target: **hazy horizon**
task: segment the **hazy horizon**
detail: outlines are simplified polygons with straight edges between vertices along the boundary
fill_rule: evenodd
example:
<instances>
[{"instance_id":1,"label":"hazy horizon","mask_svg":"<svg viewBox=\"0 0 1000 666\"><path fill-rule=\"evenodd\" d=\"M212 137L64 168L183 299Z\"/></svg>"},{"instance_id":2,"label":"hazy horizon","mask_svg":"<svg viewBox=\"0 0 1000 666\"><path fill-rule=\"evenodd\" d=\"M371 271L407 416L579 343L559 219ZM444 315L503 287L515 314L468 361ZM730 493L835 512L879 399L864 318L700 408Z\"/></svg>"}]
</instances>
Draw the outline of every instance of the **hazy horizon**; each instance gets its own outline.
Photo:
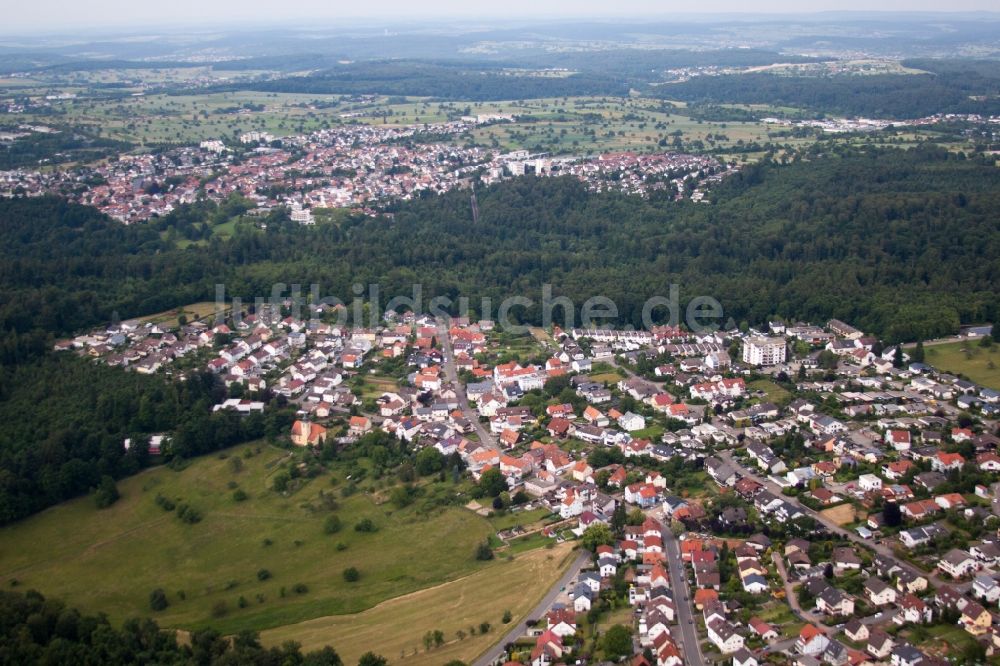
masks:
<instances>
[{"instance_id":1,"label":"hazy horizon","mask_svg":"<svg viewBox=\"0 0 1000 666\"><path fill-rule=\"evenodd\" d=\"M568 21L615 20L626 22L647 19L667 20L674 18L682 21L719 18L820 17L825 14L894 14L957 15L973 13L998 14L994 0L954 0L946 8L930 0L883 0L874 8L870 2L821 0L804 11L801 3L784 0L763 0L748 8L747 4L733 0L707 0L698 4L696 9L676 3L665 4L654 0L622 0L609 9L608 3L591 0L555 0L545 3L509 0L501 13L494 7L476 9L459 0L434 0L417 5L401 0L387 0L375 6L368 5L332 6L319 0L300 1L293 7L277 7L262 0L217 0L207 3L190 0L175 0L167 14L157 5L140 5L124 0L97 0L87 3L71 3L64 0L40 0L10 7L5 13L5 23L0 34L46 35L85 31L89 33L134 30L217 29L228 25L247 28L274 27L300 27L333 28L340 22L346 25L383 24L387 25L418 24L451 19L458 21Z\"/></svg>"}]
</instances>

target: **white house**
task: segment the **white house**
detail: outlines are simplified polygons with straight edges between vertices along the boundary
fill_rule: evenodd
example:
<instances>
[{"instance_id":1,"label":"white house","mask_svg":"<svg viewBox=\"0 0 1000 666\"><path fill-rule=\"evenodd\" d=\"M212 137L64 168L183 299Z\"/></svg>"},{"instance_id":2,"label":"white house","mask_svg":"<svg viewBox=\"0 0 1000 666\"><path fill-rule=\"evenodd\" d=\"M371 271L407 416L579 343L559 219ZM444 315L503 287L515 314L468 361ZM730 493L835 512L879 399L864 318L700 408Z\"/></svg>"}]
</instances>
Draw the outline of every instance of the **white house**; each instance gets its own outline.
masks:
<instances>
[{"instance_id":1,"label":"white house","mask_svg":"<svg viewBox=\"0 0 1000 666\"><path fill-rule=\"evenodd\" d=\"M955 578L959 578L971 574L979 569L979 562L968 552L957 548L950 551L938 561L937 565L940 570Z\"/></svg>"},{"instance_id":2,"label":"white house","mask_svg":"<svg viewBox=\"0 0 1000 666\"><path fill-rule=\"evenodd\" d=\"M859 476L858 481L858 487L865 492L872 492L881 491L883 484L882 479L873 474L867 473Z\"/></svg>"},{"instance_id":3,"label":"white house","mask_svg":"<svg viewBox=\"0 0 1000 666\"><path fill-rule=\"evenodd\" d=\"M618 424L625 430L630 432L644 429L646 426L645 418L632 412L627 412L618 419Z\"/></svg>"},{"instance_id":4,"label":"white house","mask_svg":"<svg viewBox=\"0 0 1000 666\"><path fill-rule=\"evenodd\" d=\"M709 638L723 654L731 654L736 652L744 647L744 637L737 633L734 627L726 620L716 618L709 623L707 627L707 633Z\"/></svg>"}]
</instances>

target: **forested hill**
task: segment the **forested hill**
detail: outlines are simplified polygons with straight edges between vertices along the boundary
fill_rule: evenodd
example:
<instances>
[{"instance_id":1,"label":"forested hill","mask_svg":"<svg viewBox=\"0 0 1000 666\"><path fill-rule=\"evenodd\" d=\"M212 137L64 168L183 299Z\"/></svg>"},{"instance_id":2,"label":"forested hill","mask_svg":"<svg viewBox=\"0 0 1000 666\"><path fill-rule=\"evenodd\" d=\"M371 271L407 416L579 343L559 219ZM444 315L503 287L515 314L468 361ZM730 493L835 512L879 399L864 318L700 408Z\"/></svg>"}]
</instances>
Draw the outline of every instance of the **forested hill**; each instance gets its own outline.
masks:
<instances>
[{"instance_id":1,"label":"forested hill","mask_svg":"<svg viewBox=\"0 0 1000 666\"><path fill-rule=\"evenodd\" d=\"M398 205L394 220L361 218L310 228L272 220L266 231L240 224L234 237L180 249L169 239L198 232L202 219L221 219L242 209L217 210L210 204L189 207L147 225L124 228L90 210L45 199L0 201L1 361L9 363L37 353L51 336L107 320L115 310L124 318L213 297L215 282L225 282L229 295L268 296L274 283L321 284L321 293L350 301L354 282L379 282L385 295L408 294L412 283L422 283L426 299L436 294L500 299L519 293L538 300L543 282L580 303L593 295L605 295L617 302L625 323L638 323L643 302L650 296L667 294L671 283L680 285L682 305L696 295L717 297L732 320L762 323L771 315L820 321L835 315L891 340L925 338L954 331L958 323L996 319L1000 278L1000 231L995 213L1000 205L1000 169L928 146L918 151L831 149L786 166L768 163L748 168L714 189L712 205L648 200L616 194L590 194L573 179L518 179L479 191L480 223L472 225L468 192L457 192ZM528 310L526 318L536 322L540 310Z\"/></svg>"},{"instance_id":2,"label":"forested hill","mask_svg":"<svg viewBox=\"0 0 1000 666\"><path fill-rule=\"evenodd\" d=\"M951 60L922 60L904 63L930 72L919 74L887 74L856 76L781 76L768 73L748 73L733 75L694 77L686 81L657 87L652 94L659 97L697 103L722 103L765 104L806 109L821 115L825 113L853 116L904 119L920 118L938 113L962 113L992 115L1000 113L1000 74L997 62Z\"/></svg>"},{"instance_id":3,"label":"forested hill","mask_svg":"<svg viewBox=\"0 0 1000 666\"><path fill-rule=\"evenodd\" d=\"M995 320L1000 282L1000 228L994 213L1000 203L1000 172L992 166L958 159L941 150L930 148L915 152L881 151L821 156L789 166L763 165L731 179L715 192L716 205L675 204L611 195L586 195L575 182L521 180L479 195L480 226L470 232L467 196L459 194L402 208L392 225L373 223L353 232L346 248L350 262L371 279L390 274L398 290L406 279L432 283L432 292L475 294L478 288L497 298L521 291L534 298L543 281L580 303L598 293L614 299L627 321L638 324L642 303L650 296L667 294L670 283L680 284L682 303L698 295L714 296L733 319L762 323L771 315L822 321L836 315L893 340L924 338L954 331L961 321Z\"/></svg>"}]
</instances>

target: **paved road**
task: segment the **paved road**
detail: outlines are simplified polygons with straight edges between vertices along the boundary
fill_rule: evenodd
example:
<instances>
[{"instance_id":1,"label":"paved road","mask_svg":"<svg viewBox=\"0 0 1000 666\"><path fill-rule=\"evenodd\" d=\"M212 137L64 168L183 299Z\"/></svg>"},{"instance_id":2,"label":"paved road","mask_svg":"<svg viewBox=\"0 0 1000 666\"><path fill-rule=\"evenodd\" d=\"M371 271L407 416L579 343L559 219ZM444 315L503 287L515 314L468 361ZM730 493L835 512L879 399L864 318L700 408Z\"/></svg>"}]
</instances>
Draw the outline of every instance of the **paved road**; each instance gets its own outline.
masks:
<instances>
[{"instance_id":1,"label":"paved road","mask_svg":"<svg viewBox=\"0 0 1000 666\"><path fill-rule=\"evenodd\" d=\"M555 582L542 600L527 614L523 620L505 635L488 651L473 662L473 666L490 666L503 657L506 645L515 641L527 633L527 619L540 619L550 608L563 589L578 575L581 569L591 561L591 555L588 551L582 550L561 578Z\"/></svg>"},{"instance_id":2,"label":"paved road","mask_svg":"<svg viewBox=\"0 0 1000 666\"><path fill-rule=\"evenodd\" d=\"M677 539L669 528L668 522L663 531L665 552L667 557L668 568L679 622L677 639L684 659L684 663L690 666L704 666L705 662L702 652L697 630L697 626L694 622L693 605L686 575Z\"/></svg>"},{"instance_id":3,"label":"paved road","mask_svg":"<svg viewBox=\"0 0 1000 666\"><path fill-rule=\"evenodd\" d=\"M474 410L470 408L465 385L459 380L455 363L453 350L448 331L448 321L442 318L437 320L437 330L439 342L441 346L444 363L445 378L455 389L460 408L465 418L471 422L479 437L481 443L490 448L499 449L496 441L492 434L483 426L479 419L479 414Z\"/></svg>"}]
</instances>

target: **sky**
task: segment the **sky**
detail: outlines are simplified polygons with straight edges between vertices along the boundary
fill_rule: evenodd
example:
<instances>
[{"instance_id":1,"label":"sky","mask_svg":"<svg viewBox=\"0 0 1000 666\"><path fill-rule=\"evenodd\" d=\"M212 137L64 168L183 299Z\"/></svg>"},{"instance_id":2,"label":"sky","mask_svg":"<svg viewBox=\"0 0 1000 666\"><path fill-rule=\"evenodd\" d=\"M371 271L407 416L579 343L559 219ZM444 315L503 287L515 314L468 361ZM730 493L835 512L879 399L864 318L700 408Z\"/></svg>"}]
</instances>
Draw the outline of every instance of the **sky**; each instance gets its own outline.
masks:
<instances>
[{"instance_id":1,"label":"sky","mask_svg":"<svg viewBox=\"0 0 1000 666\"><path fill-rule=\"evenodd\" d=\"M700 0L696 2L671 0L506 0L498 4L481 0L379 0L375 2L346 2L342 0L296 0L284 3L271 0L173 0L165 3L136 0L35 0L20 2L5 2L1 31L40 32L77 27L153 27L164 24L213 27L229 22L236 24L317 20L334 23L339 19L371 19L380 20L453 17L460 18L568 18L611 17L623 19L647 15L667 17L681 13L792 13L830 11L998 11L997 0L888 0L752 0Z\"/></svg>"}]
</instances>

